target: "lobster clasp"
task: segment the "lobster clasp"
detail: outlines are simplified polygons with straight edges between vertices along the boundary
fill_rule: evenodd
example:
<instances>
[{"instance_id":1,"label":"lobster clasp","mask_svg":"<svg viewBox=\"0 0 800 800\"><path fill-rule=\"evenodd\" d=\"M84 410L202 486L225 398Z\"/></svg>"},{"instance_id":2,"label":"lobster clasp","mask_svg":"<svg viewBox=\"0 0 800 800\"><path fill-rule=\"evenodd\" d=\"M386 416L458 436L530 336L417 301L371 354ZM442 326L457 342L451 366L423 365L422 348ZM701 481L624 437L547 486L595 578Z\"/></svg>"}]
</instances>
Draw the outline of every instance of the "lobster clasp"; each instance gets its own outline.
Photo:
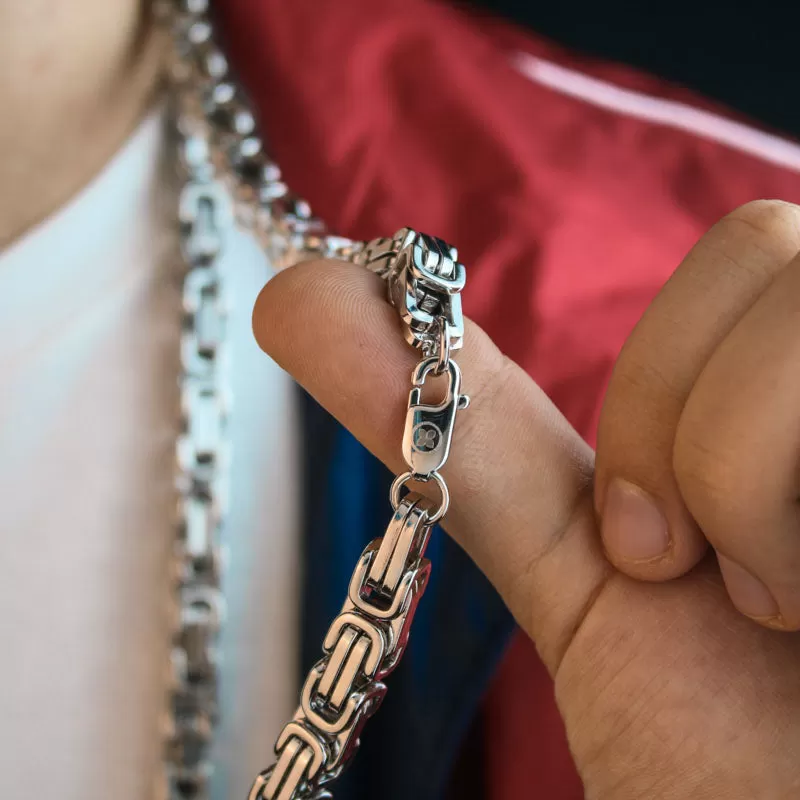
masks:
<instances>
[{"instance_id":1,"label":"lobster clasp","mask_svg":"<svg viewBox=\"0 0 800 800\"><path fill-rule=\"evenodd\" d=\"M440 469L448 458L457 411L468 408L470 397L460 394L461 380L460 370L454 361L450 361L447 367L448 387L444 398L439 404L425 404L421 402L421 392L427 378L437 367L438 359L434 357L421 361L414 371L412 378L413 387L410 393L403 442L403 455L414 476L424 480Z\"/></svg>"}]
</instances>

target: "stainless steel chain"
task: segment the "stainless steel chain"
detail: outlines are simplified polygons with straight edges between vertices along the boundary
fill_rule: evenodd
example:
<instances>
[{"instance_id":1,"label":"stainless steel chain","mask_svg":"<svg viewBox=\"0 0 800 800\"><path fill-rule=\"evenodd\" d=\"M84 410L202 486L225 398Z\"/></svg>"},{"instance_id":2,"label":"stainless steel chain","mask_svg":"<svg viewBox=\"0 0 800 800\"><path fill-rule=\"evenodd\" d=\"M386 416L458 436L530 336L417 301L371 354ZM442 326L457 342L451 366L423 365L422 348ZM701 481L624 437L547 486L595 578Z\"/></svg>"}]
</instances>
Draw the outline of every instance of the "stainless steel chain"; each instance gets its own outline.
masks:
<instances>
[{"instance_id":1,"label":"stainless steel chain","mask_svg":"<svg viewBox=\"0 0 800 800\"><path fill-rule=\"evenodd\" d=\"M165 765L160 795L171 800L207 798L211 770L209 751L217 716L218 672L217 642L224 611L220 580L230 451L226 429L229 405L225 369L225 330L227 306L218 260L233 216L227 189L217 181L192 138L181 142L181 165L185 180L179 203L182 257L186 267L182 297L181 375L180 380L182 431L177 442L177 488L179 495L178 524L176 542L176 623L171 654L171 680Z\"/></svg>"},{"instance_id":2,"label":"stainless steel chain","mask_svg":"<svg viewBox=\"0 0 800 800\"><path fill-rule=\"evenodd\" d=\"M391 303L398 309L407 341L421 350L424 356L413 372L402 448L409 470L396 478L389 493L395 511L384 536L369 543L356 565L342 609L323 640L323 658L313 667L302 689L300 707L279 736L275 749L277 762L257 777L248 800L317 800L332 797L323 787L338 776L355 752L364 723L378 709L387 688L382 681L397 665L406 646L415 610L427 583L431 565L423 556L432 526L442 518L449 507L449 491L440 471L446 462L458 411L467 407L469 399L460 393L462 374L450 354L462 345L463 325L458 295L464 284L464 268L457 260L456 251L440 240L404 228L392 238L370 242L352 259L386 278ZM445 374L447 386L439 403L423 402L421 393L429 374ZM413 491L403 495L403 488L411 481L438 485L438 504Z\"/></svg>"},{"instance_id":3,"label":"stainless steel chain","mask_svg":"<svg viewBox=\"0 0 800 800\"><path fill-rule=\"evenodd\" d=\"M234 206L237 223L255 235L276 269L309 257L350 257L361 245L345 238L329 235L324 223L313 215L307 202L293 194L283 180L280 168L268 155L263 140L258 134L255 116L243 91L231 75L227 58L215 39L209 11L209 0L156 0L159 14L170 28L174 45L170 73L178 132L208 160L208 164L229 190Z\"/></svg>"},{"instance_id":4,"label":"stainless steel chain","mask_svg":"<svg viewBox=\"0 0 800 800\"><path fill-rule=\"evenodd\" d=\"M226 58L214 40L207 0L165 0L157 6L173 33L174 55L170 68L174 119L184 180L179 206L185 274L183 298L184 332L181 343L183 432L177 443L179 510L176 564L177 621L171 663L172 680L162 796L174 800L205 800L212 771L209 755L217 714L217 642L224 611L220 577L230 451L226 431L228 408L225 374L225 295L218 263L226 230L234 219L257 236L275 267L309 257L342 257L373 270L387 281L389 300L399 312L406 341L421 351L422 359L414 371L402 446L409 469L395 479L390 492L394 513L384 536L369 543L358 562L341 612L333 622L323 642L323 658L315 665L303 686L299 708L277 739L275 764L257 776L248 800L319 800L332 797L324 786L337 777L356 751L362 726L379 706L386 690L383 679L396 667L406 647L413 616L430 574L430 562L423 557L432 526L448 512L449 492L440 471L448 457L457 413L470 399L461 393L461 373L451 354L462 346L463 328L460 299L466 275L454 249L441 240L406 228L391 237L360 243L329 235L305 202L291 194L257 134L255 119L241 90L230 77ZM439 403L422 402L422 391L430 374L446 376L446 389ZM409 482L438 485L438 503L406 489Z\"/></svg>"},{"instance_id":5,"label":"stainless steel chain","mask_svg":"<svg viewBox=\"0 0 800 800\"><path fill-rule=\"evenodd\" d=\"M156 799L207 800L212 772L210 755L218 713L218 640L224 613L221 579L231 443L226 431L230 406L226 370L226 303L224 281L218 264L228 230L235 221L257 234L272 263L279 266L308 255L345 257L359 248L348 240L324 235L322 223L312 217L308 204L290 194L275 163L268 158L255 130L255 122L239 87L229 78L227 60L214 40L205 0L168 0L156 3L156 12L171 31L174 47L169 66L171 117L174 127L182 187L178 208L182 258L185 268L182 303L183 329L181 340L181 432L177 444L178 520L175 545L174 630L169 668L170 686L166 723L164 769L157 782Z\"/></svg>"}]
</instances>

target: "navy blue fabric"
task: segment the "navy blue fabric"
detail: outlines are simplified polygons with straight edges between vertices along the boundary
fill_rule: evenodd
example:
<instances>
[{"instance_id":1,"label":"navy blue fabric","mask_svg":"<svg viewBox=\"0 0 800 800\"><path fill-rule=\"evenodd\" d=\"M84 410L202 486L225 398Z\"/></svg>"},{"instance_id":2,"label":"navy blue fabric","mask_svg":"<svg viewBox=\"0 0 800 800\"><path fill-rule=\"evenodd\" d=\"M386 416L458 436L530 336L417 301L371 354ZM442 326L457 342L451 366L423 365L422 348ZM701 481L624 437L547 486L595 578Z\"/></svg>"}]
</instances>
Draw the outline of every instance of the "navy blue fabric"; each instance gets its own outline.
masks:
<instances>
[{"instance_id":1,"label":"navy blue fabric","mask_svg":"<svg viewBox=\"0 0 800 800\"><path fill-rule=\"evenodd\" d=\"M409 647L400 666L388 679L389 690L380 711L368 722L356 760L335 786L335 800L443 800L460 745L471 724L492 673L513 631L513 620L494 589L455 543L437 529L426 553L433 563L432 577L417 612ZM302 675L321 657L321 642L334 616L339 612L354 565L367 542L383 534L391 512L388 500L389 472L307 395L303 396L305 447L305 564L301 647ZM475 787L474 798L484 797L483 787Z\"/></svg>"}]
</instances>

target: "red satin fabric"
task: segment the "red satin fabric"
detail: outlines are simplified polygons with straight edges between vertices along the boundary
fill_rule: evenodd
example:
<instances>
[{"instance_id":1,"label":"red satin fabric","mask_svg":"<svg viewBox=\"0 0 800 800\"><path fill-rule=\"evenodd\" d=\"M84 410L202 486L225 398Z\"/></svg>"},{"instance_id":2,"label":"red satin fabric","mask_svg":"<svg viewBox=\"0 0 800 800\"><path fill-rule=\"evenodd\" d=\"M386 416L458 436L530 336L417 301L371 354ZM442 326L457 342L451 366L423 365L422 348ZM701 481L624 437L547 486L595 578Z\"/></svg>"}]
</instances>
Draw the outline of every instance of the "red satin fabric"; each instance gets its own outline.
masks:
<instances>
[{"instance_id":1,"label":"red satin fabric","mask_svg":"<svg viewBox=\"0 0 800 800\"><path fill-rule=\"evenodd\" d=\"M464 308L544 388L583 435L592 442L603 391L619 348L646 306L696 239L722 214L755 197L779 197L800 203L800 176L696 136L608 111L533 83L511 64L514 53L526 52L649 94L703 104L686 92L623 67L579 57L509 25L428 0L227 0L219 5L233 58L257 105L272 148L289 182L338 233L366 239L410 224L456 243L470 273ZM533 796L555 800L576 800L584 795L568 753L550 682L530 643L520 636L511 648L486 701L486 724L491 800Z\"/></svg>"}]
</instances>

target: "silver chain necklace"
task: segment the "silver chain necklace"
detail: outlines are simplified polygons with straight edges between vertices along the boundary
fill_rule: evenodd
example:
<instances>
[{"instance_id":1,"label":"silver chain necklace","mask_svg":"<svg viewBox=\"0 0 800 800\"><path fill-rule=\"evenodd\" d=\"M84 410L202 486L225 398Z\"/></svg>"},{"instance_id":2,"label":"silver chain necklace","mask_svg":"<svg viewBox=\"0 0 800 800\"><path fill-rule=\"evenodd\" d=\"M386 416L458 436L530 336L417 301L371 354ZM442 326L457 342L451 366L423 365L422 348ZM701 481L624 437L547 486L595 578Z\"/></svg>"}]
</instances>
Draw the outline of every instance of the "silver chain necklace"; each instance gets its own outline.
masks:
<instances>
[{"instance_id":1,"label":"silver chain necklace","mask_svg":"<svg viewBox=\"0 0 800 800\"><path fill-rule=\"evenodd\" d=\"M358 561L343 606L323 641L323 657L312 669L302 689L299 707L276 741L274 764L257 776L248 800L321 800L332 797L324 786L337 777L357 749L362 726L378 708L386 690L382 680L398 663L406 647L410 626L431 569L423 554L432 528L446 513L450 495L440 471L448 457L457 412L470 402L460 392L461 374L450 353L461 347L463 334L460 297L466 275L454 249L441 240L404 228L393 237L358 243L328 234L307 203L291 194L257 134L255 119L241 90L230 76L227 59L214 40L207 0L164 0L157 8L171 31L175 49L170 67L172 116L183 183L178 208L185 273L182 304L181 375L182 432L177 442L177 483L179 515L176 536L176 620L170 666L171 681L163 774L156 797L171 800L206 800L212 771L209 758L218 712L218 639L224 611L221 583L221 555L226 517L229 452L225 354L227 305L218 263L227 229L235 222L255 235L276 268L309 257L346 259L371 269L387 281L389 300L398 310L406 340L423 354L414 372L402 445L409 470L396 478L389 494L395 512L384 536L370 543ZM447 391L439 404L422 403L421 388L432 374L447 376ZM436 483L440 497L438 504L406 489L409 482Z\"/></svg>"}]
</instances>

